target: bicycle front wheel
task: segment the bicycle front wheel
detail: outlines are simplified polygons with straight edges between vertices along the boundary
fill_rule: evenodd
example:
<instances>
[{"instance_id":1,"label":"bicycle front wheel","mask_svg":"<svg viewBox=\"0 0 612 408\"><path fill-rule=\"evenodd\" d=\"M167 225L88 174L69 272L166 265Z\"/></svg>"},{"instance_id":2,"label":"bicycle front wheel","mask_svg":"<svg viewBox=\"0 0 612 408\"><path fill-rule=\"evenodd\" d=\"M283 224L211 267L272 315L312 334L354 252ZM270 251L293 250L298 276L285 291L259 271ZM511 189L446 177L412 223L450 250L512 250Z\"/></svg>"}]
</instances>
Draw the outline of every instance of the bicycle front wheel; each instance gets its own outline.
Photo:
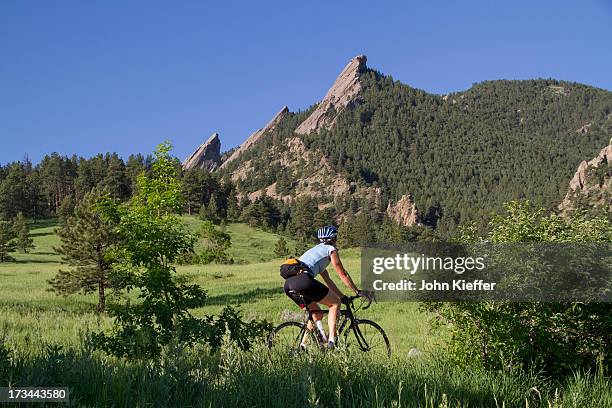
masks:
<instances>
[{"instance_id":1,"label":"bicycle front wheel","mask_svg":"<svg viewBox=\"0 0 612 408\"><path fill-rule=\"evenodd\" d=\"M366 352L383 355L390 357L391 355L391 350L390 343L386 334L382 328L375 322L368 320L356 320L345 333L345 341L348 349L358 349L364 352Z\"/></svg>"}]
</instances>

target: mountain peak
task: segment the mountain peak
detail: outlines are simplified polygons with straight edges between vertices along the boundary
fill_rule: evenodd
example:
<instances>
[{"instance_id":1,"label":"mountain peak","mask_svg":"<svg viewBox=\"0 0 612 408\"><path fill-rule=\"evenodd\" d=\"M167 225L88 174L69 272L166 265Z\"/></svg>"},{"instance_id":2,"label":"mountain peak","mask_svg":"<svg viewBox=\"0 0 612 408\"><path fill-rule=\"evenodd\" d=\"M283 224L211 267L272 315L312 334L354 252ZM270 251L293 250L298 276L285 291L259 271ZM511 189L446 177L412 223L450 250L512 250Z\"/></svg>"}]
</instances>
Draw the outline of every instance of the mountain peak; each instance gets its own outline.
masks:
<instances>
[{"instance_id":1,"label":"mountain peak","mask_svg":"<svg viewBox=\"0 0 612 408\"><path fill-rule=\"evenodd\" d=\"M321 128L327 128L333 125L337 116L361 90L361 85L359 81L360 74L366 70L366 65L367 57L364 55L357 55L347 64L312 114L297 127L295 131L300 134L309 134L314 132L318 132Z\"/></svg>"},{"instance_id":2,"label":"mountain peak","mask_svg":"<svg viewBox=\"0 0 612 408\"><path fill-rule=\"evenodd\" d=\"M220 151L221 144L219 135L216 131L188 157L184 161L182 164L184 169L202 168L211 171L215 170L221 164Z\"/></svg>"},{"instance_id":3,"label":"mountain peak","mask_svg":"<svg viewBox=\"0 0 612 408\"><path fill-rule=\"evenodd\" d=\"M225 167L228 163L234 160L242 153L247 150L253 145L258 142L261 137L268 131L274 128L289 112L288 106L284 106L267 124L266 126L256 131L247 138L226 160L222 163L221 168Z\"/></svg>"}]
</instances>

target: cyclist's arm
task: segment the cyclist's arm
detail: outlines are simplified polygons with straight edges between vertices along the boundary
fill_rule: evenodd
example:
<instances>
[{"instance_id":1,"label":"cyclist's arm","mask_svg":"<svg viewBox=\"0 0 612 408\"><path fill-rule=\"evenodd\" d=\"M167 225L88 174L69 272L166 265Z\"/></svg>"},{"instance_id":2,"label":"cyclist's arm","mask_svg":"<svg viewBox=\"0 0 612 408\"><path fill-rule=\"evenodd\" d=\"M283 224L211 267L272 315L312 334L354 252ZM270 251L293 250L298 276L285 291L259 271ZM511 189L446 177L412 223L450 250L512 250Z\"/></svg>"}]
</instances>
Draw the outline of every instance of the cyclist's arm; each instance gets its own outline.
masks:
<instances>
[{"instance_id":1,"label":"cyclist's arm","mask_svg":"<svg viewBox=\"0 0 612 408\"><path fill-rule=\"evenodd\" d=\"M327 285L331 291L335 293L340 299L344 296L343 294L337 286L329 276L329 274L326 269L320 273L320 274Z\"/></svg>"},{"instance_id":2,"label":"cyclist's arm","mask_svg":"<svg viewBox=\"0 0 612 408\"><path fill-rule=\"evenodd\" d=\"M333 251L330 256L332 265L334 266L340 278L347 287L351 289L356 293L360 290L357 287L350 276L345 269L338 255L337 251Z\"/></svg>"}]
</instances>

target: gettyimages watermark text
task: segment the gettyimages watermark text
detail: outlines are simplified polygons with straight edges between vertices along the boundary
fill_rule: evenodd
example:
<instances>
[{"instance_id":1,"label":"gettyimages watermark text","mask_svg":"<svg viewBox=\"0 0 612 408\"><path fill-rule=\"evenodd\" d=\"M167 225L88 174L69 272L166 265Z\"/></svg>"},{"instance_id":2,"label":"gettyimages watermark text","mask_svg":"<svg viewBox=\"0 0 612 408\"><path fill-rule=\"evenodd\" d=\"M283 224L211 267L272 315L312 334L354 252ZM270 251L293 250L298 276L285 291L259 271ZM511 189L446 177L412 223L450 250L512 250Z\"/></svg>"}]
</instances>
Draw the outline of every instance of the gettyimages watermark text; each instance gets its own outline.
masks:
<instances>
[{"instance_id":1,"label":"gettyimages watermark text","mask_svg":"<svg viewBox=\"0 0 612 408\"><path fill-rule=\"evenodd\" d=\"M409 243L400 245L373 245L362 248L362 283L365 288L374 292L378 300L413 301L479 301L484 300L507 301L537 301L544 302L567 301L583 301L612 302L612 245L605 243L558 244L542 243L498 244Z\"/></svg>"}]
</instances>

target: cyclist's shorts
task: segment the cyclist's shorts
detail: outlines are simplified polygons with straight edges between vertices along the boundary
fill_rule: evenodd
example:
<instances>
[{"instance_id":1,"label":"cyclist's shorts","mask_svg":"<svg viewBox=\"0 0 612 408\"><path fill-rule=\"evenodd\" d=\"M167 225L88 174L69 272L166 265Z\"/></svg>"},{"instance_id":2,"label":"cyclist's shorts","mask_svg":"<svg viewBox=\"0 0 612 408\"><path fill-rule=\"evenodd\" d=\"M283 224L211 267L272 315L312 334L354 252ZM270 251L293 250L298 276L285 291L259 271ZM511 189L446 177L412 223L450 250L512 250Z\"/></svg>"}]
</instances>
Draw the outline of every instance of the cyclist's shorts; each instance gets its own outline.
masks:
<instances>
[{"instance_id":1,"label":"cyclist's shorts","mask_svg":"<svg viewBox=\"0 0 612 408\"><path fill-rule=\"evenodd\" d=\"M296 291L304 298L303 300L308 304L321 301L329 292L329 288L315 279L307 273L303 273L289 278L285 280L284 289L285 293L300 307L303 303L302 299L292 297L289 293L290 290Z\"/></svg>"}]
</instances>

